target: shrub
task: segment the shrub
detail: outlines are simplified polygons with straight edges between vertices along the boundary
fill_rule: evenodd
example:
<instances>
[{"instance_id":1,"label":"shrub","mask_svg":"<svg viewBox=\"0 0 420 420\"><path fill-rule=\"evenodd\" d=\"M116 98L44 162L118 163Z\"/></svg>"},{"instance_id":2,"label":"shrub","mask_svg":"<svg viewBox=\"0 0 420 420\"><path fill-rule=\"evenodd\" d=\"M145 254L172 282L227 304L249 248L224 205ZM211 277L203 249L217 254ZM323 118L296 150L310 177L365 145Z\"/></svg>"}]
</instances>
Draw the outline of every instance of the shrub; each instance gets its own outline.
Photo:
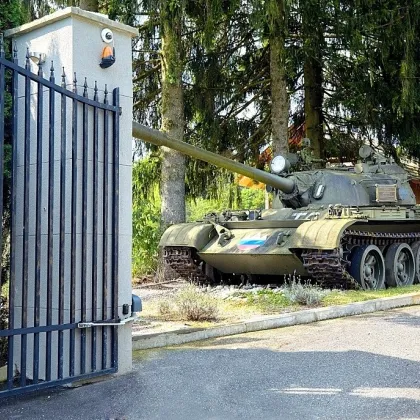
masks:
<instances>
[{"instance_id":1,"label":"shrub","mask_svg":"<svg viewBox=\"0 0 420 420\"><path fill-rule=\"evenodd\" d=\"M136 206L133 206L133 237L132 266L133 276L137 277L142 275L154 273L157 269L158 257L158 245L162 232L160 220L160 209L155 203L137 200Z\"/></svg>"},{"instance_id":2,"label":"shrub","mask_svg":"<svg viewBox=\"0 0 420 420\"><path fill-rule=\"evenodd\" d=\"M299 303L297 304L312 306L320 304L322 300L326 295L330 293L330 290L323 289L316 285L313 285L308 282L303 283L299 281L292 280L291 282L287 283L283 286L283 293L286 298L292 303Z\"/></svg>"},{"instance_id":3,"label":"shrub","mask_svg":"<svg viewBox=\"0 0 420 420\"><path fill-rule=\"evenodd\" d=\"M159 174L159 160L151 157L136 162L133 166L133 202L132 211L133 233L132 266L133 276L138 277L142 275L152 274L157 270L158 254L158 245L160 237L162 233L161 223L159 190L158 186Z\"/></svg>"},{"instance_id":4,"label":"shrub","mask_svg":"<svg viewBox=\"0 0 420 420\"><path fill-rule=\"evenodd\" d=\"M158 306L159 314L167 320L207 321L209 321L217 319L218 313L218 304L217 299L199 290L193 286L188 286L177 293L172 300L166 299L159 301Z\"/></svg>"},{"instance_id":5,"label":"shrub","mask_svg":"<svg viewBox=\"0 0 420 420\"><path fill-rule=\"evenodd\" d=\"M207 321L216 319L218 314L218 304L215 298L205 293L198 290L193 286L189 286L180 291L176 297L175 302L181 317L192 321Z\"/></svg>"},{"instance_id":6,"label":"shrub","mask_svg":"<svg viewBox=\"0 0 420 420\"><path fill-rule=\"evenodd\" d=\"M163 299L158 302L158 311L161 316L165 319L169 320L174 317L174 315L176 312L176 308L175 308L173 303L168 299Z\"/></svg>"}]
</instances>

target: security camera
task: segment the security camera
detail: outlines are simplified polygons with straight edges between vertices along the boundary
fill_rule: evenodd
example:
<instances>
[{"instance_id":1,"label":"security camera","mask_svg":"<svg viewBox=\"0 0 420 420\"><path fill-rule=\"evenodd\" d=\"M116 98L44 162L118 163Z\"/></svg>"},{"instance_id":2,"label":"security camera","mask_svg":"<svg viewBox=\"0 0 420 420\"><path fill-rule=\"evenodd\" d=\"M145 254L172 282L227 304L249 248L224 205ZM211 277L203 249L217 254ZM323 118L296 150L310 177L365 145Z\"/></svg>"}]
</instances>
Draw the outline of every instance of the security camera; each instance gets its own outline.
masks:
<instances>
[{"instance_id":1,"label":"security camera","mask_svg":"<svg viewBox=\"0 0 420 420\"><path fill-rule=\"evenodd\" d=\"M113 40L113 32L108 28L106 28L102 30L101 35L102 41L106 43L111 43Z\"/></svg>"}]
</instances>

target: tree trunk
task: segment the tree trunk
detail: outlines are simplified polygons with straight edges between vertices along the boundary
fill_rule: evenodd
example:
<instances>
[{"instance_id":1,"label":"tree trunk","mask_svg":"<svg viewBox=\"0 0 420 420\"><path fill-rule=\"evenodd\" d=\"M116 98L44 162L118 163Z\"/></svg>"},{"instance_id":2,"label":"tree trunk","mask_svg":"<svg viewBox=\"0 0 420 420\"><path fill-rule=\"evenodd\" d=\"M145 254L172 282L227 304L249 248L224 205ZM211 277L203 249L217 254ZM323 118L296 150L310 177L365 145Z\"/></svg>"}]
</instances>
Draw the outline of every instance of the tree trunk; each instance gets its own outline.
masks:
<instances>
[{"instance_id":1,"label":"tree trunk","mask_svg":"<svg viewBox=\"0 0 420 420\"><path fill-rule=\"evenodd\" d=\"M304 64L304 88L305 100L304 104L305 110L305 121L306 137L310 139L314 158L320 159L325 157L324 144L323 117L322 108L323 104L322 77L322 69L320 61L311 57L306 57Z\"/></svg>"},{"instance_id":2,"label":"tree trunk","mask_svg":"<svg viewBox=\"0 0 420 420\"><path fill-rule=\"evenodd\" d=\"M99 10L99 0L80 0L79 7L84 10L94 12L98 12Z\"/></svg>"},{"instance_id":3,"label":"tree trunk","mask_svg":"<svg viewBox=\"0 0 420 420\"><path fill-rule=\"evenodd\" d=\"M288 132L289 104L285 74L285 35L284 31L285 25L285 7L284 0L271 0L271 4L268 4L270 28L270 36L269 40L270 46L270 68L271 90L271 123L272 145L273 154L284 154L288 152Z\"/></svg>"},{"instance_id":4,"label":"tree trunk","mask_svg":"<svg viewBox=\"0 0 420 420\"><path fill-rule=\"evenodd\" d=\"M305 56L304 63L304 93L305 97L304 104L306 137L310 139L314 158L321 159L325 158L323 122L323 86L322 51L324 43L324 36L322 23L320 20L316 2L303 5L302 18L302 25L304 52ZM322 5L318 4L319 8Z\"/></svg>"},{"instance_id":5,"label":"tree trunk","mask_svg":"<svg viewBox=\"0 0 420 420\"><path fill-rule=\"evenodd\" d=\"M272 145L273 155L288 153L288 130L289 108L289 103L286 83L285 78L284 51L284 37L272 37L270 40L270 67L271 89L271 123Z\"/></svg>"},{"instance_id":6,"label":"tree trunk","mask_svg":"<svg viewBox=\"0 0 420 420\"><path fill-rule=\"evenodd\" d=\"M180 13L170 11L166 15L163 11L162 26L162 123L162 128L169 136L179 140L183 140L184 126L184 108L182 84L182 72L183 71L181 33L182 17ZM161 205L162 222L165 226L185 221L185 158L182 154L168 148L162 148Z\"/></svg>"}]
</instances>

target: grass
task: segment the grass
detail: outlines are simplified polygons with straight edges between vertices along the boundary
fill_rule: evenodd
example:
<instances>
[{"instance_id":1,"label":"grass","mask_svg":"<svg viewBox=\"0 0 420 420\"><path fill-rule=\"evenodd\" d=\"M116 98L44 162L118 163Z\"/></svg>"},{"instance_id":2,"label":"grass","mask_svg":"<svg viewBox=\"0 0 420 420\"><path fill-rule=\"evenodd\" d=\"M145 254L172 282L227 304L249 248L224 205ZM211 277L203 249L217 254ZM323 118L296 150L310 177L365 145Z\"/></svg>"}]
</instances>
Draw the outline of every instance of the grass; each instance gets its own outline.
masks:
<instances>
[{"instance_id":1,"label":"grass","mask_svg":"<svg viewBox=\"0 0 420 420\"><path fill-rule=\"evenodd\" d=\"M263 307L269 306L275 308L284 308L290 306L291 303L287 297L282 293L277 293L269 289L265 289L259 291L255 293L249 292L251 293L243 293L247 300L247 304L252 306Z\"/></svg>"},{"instance_id":2,"label":"grass","mask_svg":"<svg viewBox=\"0 0 420 420\"><path fill-rule=\"evenodd\" d=\"M168 302L168 298L164 298L151 302L146 302L142 314L142 319L154 321L190 321L189 325L196 327L203 327L212 325L216 322L232 322L247 319L259 315L285 313L315 307L338 305L400 295L408 293L420 292L420 284L415 286L385 289L378 291L351 290L347 291L329 290L319 293L319 289L315 290L315 296L319 299L318 303L307 305L300 303L283 290L279 291L268 289L256 291L238 291L228 299L217 298L204 292L200 292L189 289L186 293L182 290L176 293ZM198 303L193 302L196 298L200 299ZM309 290L305 290L305 300ZM184 302L184 306L178 306L180 302ZM313 290L308 296L313 297ZM211 308L216 309L213 313Z\"/></svg>"},{"instance_id":3,"label":"grass","mask_svg":"<svg viewBox=\"0 0 420 420\"><path fill-rule=\"evenodd\" d=\"M399 295L416 292L420 292L420 284L406 287L389 288L381 290L373 291L358 290L340 291L333 291L322 299L322 306L336 305L340 305L349 303L360 302L380 298L397 296Z\"/></svg>"}]
</instances>

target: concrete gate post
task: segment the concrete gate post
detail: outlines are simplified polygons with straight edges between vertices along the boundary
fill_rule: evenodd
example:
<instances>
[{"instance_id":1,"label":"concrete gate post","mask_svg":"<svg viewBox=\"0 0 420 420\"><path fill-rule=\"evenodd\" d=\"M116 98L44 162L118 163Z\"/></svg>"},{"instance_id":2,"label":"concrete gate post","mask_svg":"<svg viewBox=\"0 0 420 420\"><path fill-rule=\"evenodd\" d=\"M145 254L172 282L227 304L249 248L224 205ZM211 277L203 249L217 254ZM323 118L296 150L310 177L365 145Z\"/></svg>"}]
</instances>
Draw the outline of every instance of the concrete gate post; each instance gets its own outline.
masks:
<instances>
[{"instance_id":1,"label":"concrete gate post","mask_svg":"<svg viewBox=\"0 0 420 420\"><path fill-rule=\"evenodd\" d=\"M110 20L106 16L70 7L6 32L6 36L15 40L18 52L19 65L24 67L27 48L32 52L45 53L44 75L47 79L52 60L54 64L56 84L60 84L63 67L66 75L67 88L71 91L75 72L77 76L78 93L82 94L85 77L88 85L89 98L93 98L93 91L95 80L99 89L99 94L102 98L105 84L110 93L108 97L112 102L112 90L118 87L120 91L120 104L122 112L120 119L119 178L119 216L118 297L119 315L122 320L131 314L123 314L122 306L126 304L131 305L131 252L132 230L131 204L132 162L132 58L131 39L139 33L135 28ZM132 350L131 323L118 327L119 373L128 372L132 366ZM115 47L115 63L107 68L100 68L101 55L106 45ZM112 32L113 42L107 44L102 37L102 31L107 28ZM60 133L60 122L57 117L55 132ZM31 151L31 166L36 164L36 158ZM22 156L18 156L18 168L23 166ZM36 73L39 68L31 61L32 71ZM43 190L42 197L48 193L48 183ZM33 290L33 275L30 274L29 283ZM41 301L41 317L46 304ZM71 139L71 126L68 122L70 131L66 135ZM59 206L59 200L54 200L54 207ZM57 319L57 311L55 307L53 319ZM67 188L71 189L71 179L69 179ZM66 297L66 311L68 312L68 298ZM59 213L59 207L55 209L55 214ZM16 290L17 297L22 291ZM18 203L18 208L22 208L22 203ZM71 113L67 119L71 122ZM61 140L57 135L57 144ZM24 109L23 102L19 109ZM49 122L44 118L44 124ZM31 172L30 177L36 177ZM36 182L31 178L30 183ZM99 314L102 309L97 308ZM92 259L91 264L96 264Z\"/></svg>"}]
</instances>

